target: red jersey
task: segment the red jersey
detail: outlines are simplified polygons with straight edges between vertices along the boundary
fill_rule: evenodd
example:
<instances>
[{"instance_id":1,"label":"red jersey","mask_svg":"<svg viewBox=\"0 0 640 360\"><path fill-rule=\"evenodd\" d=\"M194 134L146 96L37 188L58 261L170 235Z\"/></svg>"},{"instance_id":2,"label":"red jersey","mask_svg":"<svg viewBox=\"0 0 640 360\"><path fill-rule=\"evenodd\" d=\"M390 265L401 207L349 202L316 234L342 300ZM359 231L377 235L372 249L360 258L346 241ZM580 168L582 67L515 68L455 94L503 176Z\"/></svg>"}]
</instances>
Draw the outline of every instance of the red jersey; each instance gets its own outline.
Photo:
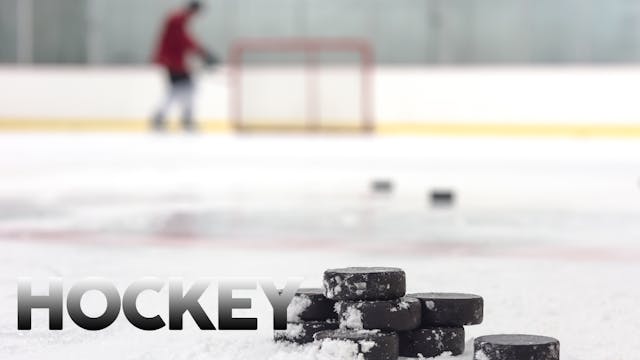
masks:
<instances>
[{"instance_id":1,"label":"red jersey","mask_svg":"<svg viewBox=\"0 0 640 360\"><path fill-rule=\"evenodd\" d=\"M202 55L206 52L192 39L187 30L188 21L191 19L192 13L185 10L180 10L171 14L165 22L154 58L155 63L162 65L172 72L181 73L188 73L186 62L186 58L189 53L194 52Z\"/></svg>"}]
</instances>

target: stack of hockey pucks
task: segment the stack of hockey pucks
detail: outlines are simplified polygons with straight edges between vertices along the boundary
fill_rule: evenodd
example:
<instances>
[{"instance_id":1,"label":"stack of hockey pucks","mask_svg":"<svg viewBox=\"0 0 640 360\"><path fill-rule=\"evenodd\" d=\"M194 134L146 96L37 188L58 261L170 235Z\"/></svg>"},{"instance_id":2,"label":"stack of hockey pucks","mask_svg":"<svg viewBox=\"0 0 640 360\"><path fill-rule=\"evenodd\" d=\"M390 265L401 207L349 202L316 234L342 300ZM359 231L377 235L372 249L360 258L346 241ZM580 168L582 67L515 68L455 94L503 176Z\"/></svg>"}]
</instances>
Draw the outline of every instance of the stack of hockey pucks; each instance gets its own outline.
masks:
<instances>
[{"instance_id":1,"label":"stack of hockey pucks","mask_svg":"<svg viewBox=\"0 0 640 360\"><path fill-rule=\"evenodd\" d=\"M483 298L477 295L456 293L415 293L406 296L418 299L422 306L422 320L419 328L400 333L400 355L410 357L434 357L449 351L453 355L461 355L465 349L465 333L464 326L479 324L483 321Z\"/></svg>"},{"instance_id":2,"label":"stack of hockey pucks","mask_svg":"<svg viewBox=\"0 0 640 360\"><path fill-rule=\"evenodd\" d=\"M425 358L435 357L445 353L460 355L465 351L465 335L464 326L482 323L483 316L483 298L476 295L452 293L418 293L406 295L406 280L404 271L397 268L359 268L328 269L324 274L324 289L299 289L288 308L288 330L276 332L276 339L302 344L315 341L319 349L336 347L341 350L337 344L347 344L349 349L357 353L357 360L396 360L399 356ZM490 335L477 338L474 343L474 360L559 360L559 341L549 337L526 335Z\"/></svg>"},{"instance_id":3,"label":"stack of hockey pucks","mask_svg":"<svg viewBox=\"0 0 640 360\"><path fill-rule=\"evenodd\" d=\"M400 351L400 341L398 332L417 328L420 324L421 316L421 305L417 299L404 297L406 290L406 279L404 270L393 268L355 268L331 269L324 272L324 288L326 297L335 301L335 311L339 316L340 330L318 332L314 337L321 342L321 348L325 342L337 341L344 341L354 343L357 347L357 351L363 360L389 360L398 358Z\"/></svg>"},{"instance_id":4,"label":"stack of hockey pucks","mask_svg":"<svg viewBox=\"0 0 640 360\"><path fill-rule=\"evenodd\" d=\"M278 341L286 341L301 344L309 343L314 341L314 335L318 332L325 330L333 330L338 329L337 315L334 311L334 301L327 298L324 294L324 290L320 288L303 288L298 290L287 309L287 330L276 331L275 338Z\"/></svg>"},{"instance_id":5,"label":"stack of hockey pucks","mask_svg":"<svg viewBox=\"0 0 640 360\"><path fill-rule=\"evenodd\" d=\"M339 314L340 330L319 332L315 337L319 340L326 339L334 339L352 341L358 343L367 342L368 346L361 346L360 351L366 360L381 360L396 359L400 356L411 357L433 357L448 352L454 355L458 355L464 352L464 325L478 324L482 321L483 301L481 297L475 295L434 293L412 294L405 296L406 288L406 276L403 270L395 268L346 268L327 270L324 275L325 296L336 301L335 311Z\"/></svg>"}]
</instances>

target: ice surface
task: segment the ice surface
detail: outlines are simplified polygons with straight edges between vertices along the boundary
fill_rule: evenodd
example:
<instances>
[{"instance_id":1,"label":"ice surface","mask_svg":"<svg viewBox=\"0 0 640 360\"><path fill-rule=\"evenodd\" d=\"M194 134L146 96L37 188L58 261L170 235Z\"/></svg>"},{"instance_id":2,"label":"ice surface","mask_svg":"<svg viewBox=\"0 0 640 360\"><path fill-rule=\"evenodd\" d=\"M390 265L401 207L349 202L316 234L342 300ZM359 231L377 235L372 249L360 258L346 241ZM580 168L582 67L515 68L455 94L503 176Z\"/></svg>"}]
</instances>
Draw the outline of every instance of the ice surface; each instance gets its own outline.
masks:
<instances>
[{"instance_id":1,"label":"ice surface","mask_svg":"<svg viewBox=\"0 0 640 360\"><path fill-rule=\"evenodd\" d=\"M0 157L0 235L37 238L52 235L59 237L79 236L87 232L100 234L93 239L108 237L122 241L149 240L149 234L162 239L216 240L221 243L253 240L262 242L305 243L309 246L366 246L368 251L377 246L389 252L384 243L394 241L394 251L434 252L512 252L511 246L531 243L553 245L559 243L582 247L606 244L634 245L640 235L637 222L640 211L639 173L640 142L619 140L426 138L318 137L277 137L101 135L90 134L70 135L0 135L0 153L21 155ZM443 185L456 190L459 200L454 210L429 209L426 196L429 189ZM370 193L368 183L381 174L393 178L398 187L392 197L380 197Z\"/></svg>"},{"instance_id":2,"label":"ice surface","mask_svg":"<svg viewBox=\"0 0 640 360\"><path fill-rule=\"evenodd\" d=\"M352 266L396 266L407 271L407 291L463 291L482 295L485 300L485 323L467 328L467 339L491 333L528 333L553 336L561 341L562 359L597 360L621 360L640 352L639 288L628 284L640 276L640 196L638 185L640 144L636 141L590 140L395 138L342 137L338 138L257 137L59 135L0 135L0 217L0 295L0 359L112 359L335 360L312 345L304 347L273 343L271 339L250 333L233 336L196 330L143 332L134 328L121 316L113 327L96 333L80 330L65 317L65 330L58 332L43 331L46 317L34 312L34 331L16 331L16 279L24 275L41 280L54 276L70 281L88 276L104 276L123 287L142 276L199 278L204 277L305 277L307 286L316 286L325 269ZM457 189L460 201L453 210L432 210L426 204L427 188L444 184ZM398 191L384 199L368 192L371 177L393 177ZM166 298L152 293L143 296L151 305L143 310L166 316ZM469 344L461 360L472 359Z\"/></svg>"},{"instance_id":3,"label":"ice surface","mask_svg":"<svg viewBox=\"0 0 640 360\"><path fill-rule=\"evenodd\" d=\"M90 357L95 360L164 358L169 359L315 359L309 350L301 352L253 335L225 338L216 333L191 330L176 333L163 330L149 333L137 330L120 318L116 326L105 331L93 333L79 330L67 318L64 331L54 333L42 330L46 323L45 316L35 316L34 332L16 331L15 314L16 278L27 275L46 280L50 276L60 276L69 280L96 275L105 276L124 285L144 275L167 277L179 274L194 278L207 275L250 276L258 274L280 278L297 275L305 277L311 285L318 280L325 268L350 261L371 264L392 260L407 270L409 288L415 291L427 288L442 290L464 289L483 295L486 301L486 316L483 324L466 328L468 338L494 333L528 333L550 335L561 340L562 353L580 360L624 359L632 349L640 349L640 340L635 336L640 330L640 313L635 305L640 289L628 286L628 278L640 276L640 265L628 263L618 264L608 262L488 258L481 256L418 257L410 255L388 257L384 255L347 252L331 256L292 250L284 252L233 250L222 250L208 245L194 246L159 245L152 247L123 245L106 249L102 246L77 246L65 243L36 243L20 241L5 241L0 244L0 262L2 269L0 292L10 295L0 298L0 332L3 340L0 344L0 358L21 359L60 359ZM603 328L617 328L616 332L602 331ZM159 296L151 298L161 301L167 299ZM237 263L247 264L240 268Z\"/></svg>"}]
</instances>

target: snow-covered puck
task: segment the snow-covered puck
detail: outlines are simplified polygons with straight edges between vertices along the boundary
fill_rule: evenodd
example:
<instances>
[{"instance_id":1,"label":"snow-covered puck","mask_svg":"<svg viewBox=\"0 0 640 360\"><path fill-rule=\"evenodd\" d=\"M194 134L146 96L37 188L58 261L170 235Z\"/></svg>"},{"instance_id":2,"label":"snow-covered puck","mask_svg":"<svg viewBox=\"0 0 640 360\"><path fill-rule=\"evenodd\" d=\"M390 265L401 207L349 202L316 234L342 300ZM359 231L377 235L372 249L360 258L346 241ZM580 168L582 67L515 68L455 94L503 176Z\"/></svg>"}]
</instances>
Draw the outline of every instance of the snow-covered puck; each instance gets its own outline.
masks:
<instances>
[{"instance_id":1,"label":"snow-covered puck","mask_svg":"<svg viewBox=\"0 0 640 360\"><path fill-rule=\"evenodd\" d=\"M333 269L329 269L324 272L324 288L326 297L337 301L350 300L390 300L399 298L405 295L406 289L406 283L405 272L399 268L376 267L349 267L351 268Z\"/></svg>"},{"instance_id":2,"label":"snow-covered puck","mask_svg":"<svg viewBox=\"0 0 640 360\"><path fill-rule=\"evenodd\" d=\"M317 321L331 319L337 319L337 315L334 310L334 301L327 298L324 294L324 290L320 288L299 288L287 309L287 315L288 321L297 322L301 320L306 321Z\"/></svg>"},{"instance_id":3,"label":"snow-covered puck","mask_svg":"<svg viewBox=\"0 0 640 360\"><path fill-rule=\"evenodd\" d=\"M418 298L422 303L422 323L423 327L436 326L459 326L479 324L483 321L483 298L479 295L455 293L418 293L416 294L410 294L407 296Z\"/></svg>"},{"instance_id":4,"label":"snow-covered puck","mask_svg":"<svg viewBox=\"0 0 640 360\"><path fill-rule=\"evenodd\" d=\"M363 301L341 301L336 303L336 311L340 316L340 326L353 329L375 329L399 331L403 331L415 329L419 327L421 323L421 304L418 299L410 297L404 297L399 299L393 300Z\"/></svg>"},{"instance_id":5,"label":"snow-covered puck","mask_svg":"<svg viewBox=\"0 0 640 360\"><path fill-rule=\"evenodd\" d=\"M287 330L275 330L274 340L278 341L286 341L301 344L309 343L314 341L314 335L321 331L338 329L338 322L334 320L328 321L316 321L294 322L287 322Z\"/></svg>"},{"instance_id":6,"label":"snow-covered puck","mask_svg":"<svg viewBox=\"0 0 640 360\"><path fill-rule=\"evenodd\" d=\"M323 331L316 333L315 339L321 342L321 348L335 345L335 342L346 342L353 347L354 355L358 355L358 359L369 360L396 360L399 356L399 339L397 334L393 332L387 332L376 330L351 330L339 329L341 330Z\"/></svg>"},{"instance_id":7,"label":"snow-covered puck","mask_svg":"<svg viewBox=\"0 0 640 360\"><path fill-rule=\"evenodd\" d=\"M558 340L550 337L533 335L513 334L504 334L502 335L491 335L478 337L474 341L474 360L559 360L560 345Z\"/></svg>"},{"instance_id":8,"label":"snow-covered puck","mask_svg":"<svg viewBox=\"0 0 640 360\"><path fill-rule=\"evenodd\" d=\"M400 343L400 355L407 357L423 357L430 358L449 352L453 355L459 355L463 353L465 348L465 333L463 327L460 326L456 327L432 327L403 332L398 332Z\"/></svg>"}]
</instances>

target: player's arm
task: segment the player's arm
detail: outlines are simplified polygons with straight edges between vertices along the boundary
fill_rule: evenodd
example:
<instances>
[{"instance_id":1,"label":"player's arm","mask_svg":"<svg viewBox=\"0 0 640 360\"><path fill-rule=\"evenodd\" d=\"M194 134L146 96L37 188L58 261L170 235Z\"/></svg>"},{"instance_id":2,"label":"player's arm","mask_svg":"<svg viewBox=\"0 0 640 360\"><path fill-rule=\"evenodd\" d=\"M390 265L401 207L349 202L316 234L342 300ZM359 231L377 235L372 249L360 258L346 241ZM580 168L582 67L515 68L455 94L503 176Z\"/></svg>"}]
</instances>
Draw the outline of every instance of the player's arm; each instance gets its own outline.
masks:
<instances>
[{"instance_id":1,"label":"player's arm","mask_svg":"<svg viewBox=\"0 0 640 360\"><path fill-rule=\"evenodd\" d=\"M214 65L218 63L218 59L215 55L207 50L197 42L187 33L185 33L185 41L190 49L199 55L209 65Z\"/></svg>"}]
</instances>

